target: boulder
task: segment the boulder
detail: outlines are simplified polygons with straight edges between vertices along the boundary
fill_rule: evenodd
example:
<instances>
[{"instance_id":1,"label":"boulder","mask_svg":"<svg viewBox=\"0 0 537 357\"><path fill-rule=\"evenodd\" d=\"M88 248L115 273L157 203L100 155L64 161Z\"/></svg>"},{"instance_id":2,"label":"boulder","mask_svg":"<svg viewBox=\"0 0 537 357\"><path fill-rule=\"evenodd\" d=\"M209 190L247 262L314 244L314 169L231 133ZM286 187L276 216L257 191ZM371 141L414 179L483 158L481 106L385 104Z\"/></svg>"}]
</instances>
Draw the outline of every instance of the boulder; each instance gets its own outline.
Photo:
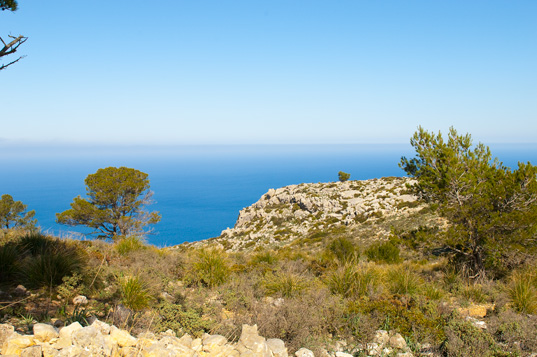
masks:
<instances>
[{"instance_id":1,"label":"boulder","mask_svg":"<svg viewBox=\"0 0 537 357\"><path fill-rule=\"evenodd\" d=\"M269 349L274 357L286 357L288 356L288 352L283 341L281 339L277 339L273 338L274 339L268 339L267 338L266 343Z\"/></svg>"},{"instance_id":2,"label":"boulder","mask_svg":"<svg viewBox=\"0 0 537 357\"><path fill-rule=\"evenodd\" d=\"M32 336L21 335L17 333L14 333L8 336L3 345L2 351L3 355L20 355L23 350L28 347L35 345L34 341Z\"/></svg>"},{"instance_id":3,"label":"boulder","mask_svg":"<svg viewBox=\"0 0 537 357\"><path fill-rule=\"evenodd\" d=\"M20 356L23 357L42 357L42 347L39 345L33 345L35 346L28 347L22 350Z\"/></svg>"},{"instance_id":4,"label":"boulder","mask_svg":"<svg viewBox=\"0 0 537 357\"><path fill-rule=\"evenodd\" d=\"M36 323L38 324L34 324L33 329L34 338L42 342L47 342L54 338L58 338L59 337L59 333L58 332L53 326L46 324L40 323Z\"/></svg>"},{"instance_id":5,"label":"boulder","mask_svg":"<svg viewBox=\"0 0 537 357\"><path fill-rule=\"evenodd\" d=\"M117 343L120 347L132 347L136 346L137 342L137 339L129 334L127 331L118 329L117 327L113 326L110 329L110 336L112 340L113 341Z\"/></svg>"},{"instance_id":6,"label":"boulder","mask_svg":"<svg viewBox=\"0 0 537 357\"><path fill-rule=\"evenodd\" d=\"M192 348L192 344L193 340L191 336L189 334L185 334L180 338L178 342L183 345L189 348Z\"/></svg>"},{"instance_id":7,"label":"boulder","mask_svg":"<svg viewBox=\"0 0 537 357\"><path fill-rule=\"evenodd\" d=\"M203 339L202 340L203 347L202 350L206 352L210 352L218 350L227 343L227 339L223 336L219 335L211 335L205 334Z\"/></svg>"},{"instance_id":8,"label":"boulder","mask_svg":"<svg viewBox=\"0 0 537 357\"><path fill-rule=\"evenodd\" d=\"M95 347L99 349L104 349L105 345L104 337L101 333L96 327L92 326L87 326L77 330L72 334L72 339L73 345L80 346L84 348L88 347Z\"/></svg>"},{"instance_id":9,"label":"boulder","mask_svg":"<svg viewBox=\"0 0 537 357\"><path fill-rule=\"evenodd\" d=\"M42 349L42 353L43 357L55 357L59 356L60 352L60 351L54 348L49 344L45 343L46 344L41 345Z\"/></svg>"},{"instance_id":10,"label":"boulder","mask_svg":"<svg viewBox=\"0 0 537 357\"><path fill-rule=\"evenodd\" d=\"M2 347L4 343L10 335L14 333L14 328L12 325L6 324L0 324L0 348Z\"/></svg>"},{"instance_id":11,"label":"boulder","mask_svg":"<svg viewBox=\"0 0 537 357\"><path fill-rule=\"evenodd\" d=\"M67 347L72 345L72 336L74 332L83 328L78 322L75 322L71 324L60 329L59 334L59 339L55 346L54 347L59 349Z\"/></svg>"},{"instance_id":12,"label":"boulder","mask_svg":"<svg viewBox=\"0 0 537 357\"><path fill-rule=\"evenodd\" d=\"M110 334L111 326L108 324L97 319L95 319L91 325L101 332L101 334L106 335Z\"/></svg>"},{"instance_id":13,"label":"boulder","mask_svg":"<svg viewBox=\"0 0 537 357\"><path fill-rule=\"evenodd\" d=\"M259 336L257 329L257 325L250 326L245 324L242 327L242 331L241 336L236 346L236 350L242 355L248 356L271 357L271 353L267 345L264 337Z\"/></svg>"}]
</instances>

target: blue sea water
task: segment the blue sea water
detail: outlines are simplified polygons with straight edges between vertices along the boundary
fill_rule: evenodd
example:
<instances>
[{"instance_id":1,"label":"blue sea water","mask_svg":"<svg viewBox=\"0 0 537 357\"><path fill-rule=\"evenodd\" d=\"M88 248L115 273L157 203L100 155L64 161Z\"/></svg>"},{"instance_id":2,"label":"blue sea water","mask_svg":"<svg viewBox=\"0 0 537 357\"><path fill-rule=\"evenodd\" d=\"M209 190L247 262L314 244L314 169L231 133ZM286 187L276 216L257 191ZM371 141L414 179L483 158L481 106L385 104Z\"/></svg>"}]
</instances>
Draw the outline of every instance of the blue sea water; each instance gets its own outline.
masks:
<instances>
[{"instance_id":1,"label":"blue sea water","mask_svg":"<svg viewBox=\"0 0 537 357\"><path fill-rule=\"evenodd\" d=\"M149 243L159 246L168 246L218 236L222 230L233 226L240 210L258 200L268 189L306 182L321 182L336 181L339 170L351 173L351 179L359 180L389 176L403 176L403 171L397 166L401 156L414 156L409 144L379 145L348 145L210 146L146 147L27 148L27 149L3 147L0 153L0 195L6 193L27 204L28 208L36 211L36 217L42 230L61 236L69 235L73 232L89 232L83 228L55 224L55 214L69 208L73 198L79 195L85 196L84 178L100 168L111 166L123 166L132 167L149 174L154 202L148 209L161 212L162 221L154 226L154 231L147 239ZM494 155L509 166L514 167L518 161L537 163L537 144L525 145L505 145L490 145Z\"/></svg>"}]
</instances>

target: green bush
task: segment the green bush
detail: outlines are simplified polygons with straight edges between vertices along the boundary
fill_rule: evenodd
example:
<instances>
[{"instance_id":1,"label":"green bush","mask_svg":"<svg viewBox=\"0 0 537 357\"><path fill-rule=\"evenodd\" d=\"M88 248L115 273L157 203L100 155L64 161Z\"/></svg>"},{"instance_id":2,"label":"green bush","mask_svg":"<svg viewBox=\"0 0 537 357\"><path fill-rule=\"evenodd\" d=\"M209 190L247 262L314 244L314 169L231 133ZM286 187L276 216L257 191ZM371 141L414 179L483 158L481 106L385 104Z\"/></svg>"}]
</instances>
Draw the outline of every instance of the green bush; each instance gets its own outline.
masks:
<instances>
[{"instance_id":1,"label":"green bush","mask_svg":"<svg viewBox=\"0 0 537 357\"><path fill-rule=\"evenodd\" d=\"M400 252L399 248L389 241L385 242L378 242L373 244L367 249L365 253L369 260L374 261L378 263L383 262L391 264L397 263L401 260L399 256Z\"/></svg>"},{"instance_id":2,"label":"green bush","mask_svg":"<svg viewBox=\"0 0 537 357\"><path fill-rule=\"evenodd\" d=\"M331 253L335 255L338 260L343 263L354 260L355 262L359 257L359 249L355 246L351 240L345 237L338 237L333 240L328 246L327 248Z\"/></svg>"},{"instance_id":3,"label":"green bush","mask_svg":"<svg viewBox=\"0 0 537 357\"><path fill-rule=\"evenodd\" d=\"M349 180L351 175L348 173L342 172L344 171L339 171L338 173L338 177L339 181L344 182L348 180Z\"/></svg>"},{"instance_id":4,"label":"green bush","mask_svg":"<svg viewBox=\"0 0 537 357\"><path fill-rule=\"evenodd\" d=\"M169 329L173 330L178 336L187 333L199 338L203 333L211 331L214 324L213 321L202 317L201 312L195 309L189 308L185 308L178 304L173 304L166 302L162 302L157 306L156 311L158 315L155 325L156 332L163 332Z\"/></svg>"},{"instance_id":5,"label":"green bush","mask_svg":"<svg viewBox=\"0 0 537 357\"><path fill-rule=\"evenodd\" d=\"M446 325L445 330L446 338L441 347L443 354L449 356L484 356L497 356L497 346L492 336L486 332L472 325L470 322L457 320L452 320Z\"/></svg>"}]
</instances>

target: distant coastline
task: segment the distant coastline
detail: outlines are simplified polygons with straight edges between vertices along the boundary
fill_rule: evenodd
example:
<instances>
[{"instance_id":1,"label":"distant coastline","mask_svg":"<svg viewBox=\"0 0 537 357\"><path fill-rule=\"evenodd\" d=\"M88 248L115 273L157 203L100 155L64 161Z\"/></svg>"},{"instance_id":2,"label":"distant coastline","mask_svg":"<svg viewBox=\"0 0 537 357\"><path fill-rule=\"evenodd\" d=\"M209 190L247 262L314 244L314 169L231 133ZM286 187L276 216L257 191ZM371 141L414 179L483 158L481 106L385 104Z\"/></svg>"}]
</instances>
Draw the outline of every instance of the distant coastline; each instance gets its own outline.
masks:
<instances>
[{"instance_id":1,"label":"distant coastline","mask_svg":"<svg viewBox=\"0 0 537 357\"><path fill-rule=\"evenodd\" d=\"M160 246L174 245L187 241L191 242L218 236L222 230L233 226L240 210L257 201L268 189L303 183L337 181L337 171L351 172L351 180L360 180L390 176L403 176L403 171L397 166L401 155L413 156L410 144L304 145L204 145L166 146L79 146L70 150L62 146L51 147L47 149L32 146L6 148L7 142L0 142L0 163L7 174L0 176L0 194L7 193L28 205L28 209L35 209L37 218L42 228L53 233L79 231L66 226L60 226L55 223L55 214L68 208L74 197L85 194L84 180L87 175L107 166L123 166L132 167L148 173L156 203L151 208L161 212L163 221L154 227L156 234L148 236L148 242ZM493 155L499 158L507 166L514 167L518 161L537 163L537 143L523 144L489 144Z\"/></svg>"}]
</instances>

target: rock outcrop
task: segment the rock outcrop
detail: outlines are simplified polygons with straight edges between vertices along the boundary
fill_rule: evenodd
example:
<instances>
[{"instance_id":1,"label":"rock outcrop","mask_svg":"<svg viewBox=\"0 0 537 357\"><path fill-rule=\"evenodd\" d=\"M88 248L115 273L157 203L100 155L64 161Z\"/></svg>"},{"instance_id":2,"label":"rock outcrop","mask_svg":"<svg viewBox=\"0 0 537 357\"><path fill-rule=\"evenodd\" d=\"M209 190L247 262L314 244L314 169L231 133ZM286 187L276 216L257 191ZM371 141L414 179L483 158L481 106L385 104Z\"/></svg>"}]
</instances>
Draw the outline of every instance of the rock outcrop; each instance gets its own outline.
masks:
<instances>
[{"instance_id":1,"label":"rock outcrop","mask_svg":"<svg viewBox=\"0 0 537 357\"><path fill-rule=\"evenodd\" d=\"M193 338L187 334L178 339L171 330L159 335L155 335L149 332L136 337L132 336L129 332L107 324L96 319L91 325L83 327L77 322L64 327L59 330L51 325L38 323L33 326L33 335L22 335L16 332L13 326L5 324L0 325L0 355L48 357L93 356L131 357L156 356L211 356L218 357L233 356L240 357L245 356L258 357L287 357L288 353L283 341L278 339L267 339L258 335L257 326L243 325L241 337L237 343L229 342L224 336L206 334L200 338Z\"/></svg>"},{"instance_id":2,"label":"rock outcrop","mask_svg":"<svg viewBox=\"0 0 537 357\"><path fill-rule=\"evenodd\" d=\"M288 186L276 189L271 189L252 205L241 210L234 227L224 230L219 237L200 242L189 243L193 246L216 244L229 251L234 251L259 247L283 246L297 239L320 232L325 232L342 227L353 228L382 218L393 217L403 217L423 208L414 196L409 193L408 185L414 182L410 178L396 177L386 177L386 178L357 181L322 183L311 183Z\"/></svg>"},{"instance_id":3,"label":"rock outcrop","mask_svg":"<svg viewBox=\"0 0 537 357\"><path fill-rule=\"evenodd\" d=\"M204 334L200 339L186 334L179 339L172 330L156 335L150 332L143 333L136 338L128 332L95 319L91 325L83 327L77 322L59 329L47 324L38 323L33 326L33 335L22 335L16 332L13 326L6 324L0 324L0 355L31 357L73 357L77 356L144 357L180 356L195 357L289 357L288 351L281 339L266 339L258 334L257 326L243 325L240 339L235 343L228 341L224 336ZM411 357L411 353L404 338L398 333L378 330L373 342L363 346L354 346L349 352L342 351L343 347L348 348L347 344L343 342L333 351L321 350L321 356L334 357L347 357L357 353L373 356L388 355ZM301 348L293 354L299 357L316 357L310 349Z\"/></svg>"}]
</instances>

